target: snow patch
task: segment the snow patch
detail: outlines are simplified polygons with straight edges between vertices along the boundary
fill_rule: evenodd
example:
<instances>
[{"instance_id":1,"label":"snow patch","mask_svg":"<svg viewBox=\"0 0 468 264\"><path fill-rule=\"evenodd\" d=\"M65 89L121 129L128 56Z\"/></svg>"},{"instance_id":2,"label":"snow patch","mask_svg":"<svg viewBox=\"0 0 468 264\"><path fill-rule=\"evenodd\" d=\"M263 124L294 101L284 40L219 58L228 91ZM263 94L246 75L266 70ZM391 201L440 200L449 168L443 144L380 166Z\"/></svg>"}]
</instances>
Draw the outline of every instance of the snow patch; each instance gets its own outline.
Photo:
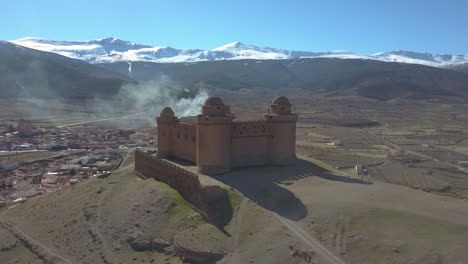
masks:
<instances>
[{"instance_id":1,"label":"snow patch","mask_svg":"<svg viewBox=\"0 0 468 264\"><path fill-rule=\"evenodd\" d=\"M89 41L59 41L30 37L10 41L18 45L30 48L59 54L70 58L79 59L92 63L132 62L136 61L166 63L190 63L203 61L236 60L248 59L257 60L272 60L306 58L327 58L350 59L358 59L417 64L439 67L464 63L468 63L468 55L435 54L407 51L398 51L382 52L369 55L363 55L344 50L340 50L320 52L298 51L248 45L241 42L233 42L210 50L190 49L178 49L170 47L149 46L110 37Z\"/></svg>"}]
</instances>

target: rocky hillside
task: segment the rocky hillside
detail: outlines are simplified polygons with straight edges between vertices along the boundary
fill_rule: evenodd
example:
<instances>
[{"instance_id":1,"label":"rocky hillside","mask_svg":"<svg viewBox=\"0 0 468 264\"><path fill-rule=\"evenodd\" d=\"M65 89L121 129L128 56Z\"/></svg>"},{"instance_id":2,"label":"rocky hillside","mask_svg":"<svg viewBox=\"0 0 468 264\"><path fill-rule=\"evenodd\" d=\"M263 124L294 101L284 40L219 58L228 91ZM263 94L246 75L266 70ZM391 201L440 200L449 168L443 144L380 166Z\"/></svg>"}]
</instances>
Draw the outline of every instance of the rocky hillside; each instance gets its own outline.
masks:
<instances>
[{"instance_id":1,"label":"rocky hillside","mask_svg":"<svg viewBox=\"0 0 468 264\"><path fill-rule=\"evenodd\" d=\"M177 192L166 185L153 179L143 180L139 179L133 170L133 159L128 159L122 170L113 173L109 178L103 179L96 178L42 197L33 198L18 206L0 212L0 263L169 263L212 263L222 258L226 258L226 263L247 263L251 259L258 263L272 263L276 260L282 263L302 263L300 258L290 256L289 245L300 246L276 221L272 223L270 217L251 201L246 201L241 204L242 195L231 191L230 198L236 214L233 220L224 227L219 228L205 221ZM256 249L255 251L237 250L241 247ZM268 250L275 246L274 253Z\"/></svg>"}]
</instances>

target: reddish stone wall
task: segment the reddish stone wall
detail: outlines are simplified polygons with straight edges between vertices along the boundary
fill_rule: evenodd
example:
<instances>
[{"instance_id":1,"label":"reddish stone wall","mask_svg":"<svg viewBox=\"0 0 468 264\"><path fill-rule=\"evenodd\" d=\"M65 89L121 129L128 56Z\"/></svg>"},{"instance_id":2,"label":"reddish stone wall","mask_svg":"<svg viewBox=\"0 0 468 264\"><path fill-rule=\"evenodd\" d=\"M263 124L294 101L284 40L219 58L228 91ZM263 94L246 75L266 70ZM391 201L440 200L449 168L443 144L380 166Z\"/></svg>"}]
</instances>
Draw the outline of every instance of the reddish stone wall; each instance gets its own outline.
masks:
<instances>
[{"instance_id":1,"label":"reddish stone wall","mask_svg":"<svg viewBox=\"0 0 468 264\"><path fill-rule=\"evenodd\" d=\"M234 167L255 166L268 164L269 160L269 138L266 136L254 136L250 137L240 137L232 138L232 166Z\"/></svg>"},{"instance_id":2,"label":"reddish stone wall","mask_svg":"<svg viewBox=\"0 0 468 264\"><path fill-rule=\"evenodd\" d=\"M266 136L268 136L271 134L270 129L270 125L264 120L246 121L242 121L234 120L232 124L232 138L241 137Z\"/></svg>"},{"instance_id":3,"label":"reddish stone wall","mask_svg":"<svg viewBox=\"0 0 468 264\"><path fill-rule=\"evenodd\" d=\"M135 151L135 170L141 177L148 178L153 178L168 185L180 193L182 197L196 208L211 222L217 225L222 226L228 224L232 217L233 211L227 191L219 186L202 186L197 175L173 164L140 151Z\"/></svg>"},{"instance_id":4,"label":"reddish stone wall","mask_svg":"<svg viewBox=\"0 0 468 264\"><path fill-rule=\"evenodd\" d=\"M196 125L192 124L184 123L180 122L176 122L174 125L172 139L172 151L171 155L176 157L182 159L194 162L196 162L197 138L197 131Z\"/></svg>"},{"instance_id":5,"label":"reddish stone wall","mask_svg":"<svg viewBox=\"0 0 468 264\"><path fill-rule=\"evenodd\" d=\"M270 131L270 125L262 119L257 121L234 121L232 125L232 156L231 154L232 162L232 166L235 167L262 165L268 164L269 159Z\"/></svg>"},{"instance_id":6,"label":"reddish stone wall","mask_svg":"<svg viewBox=\"0 0 468 264\"><path fill-rule=\"evenodd\" d=\"M184 199L196 207L201 209L202 201L201 194L203 190L197 175L168 162L157 158L139 151L136 151L135 156L135 171L146 178L152 178L165 183L179 192Z\"/></svg>"}]
</instances>

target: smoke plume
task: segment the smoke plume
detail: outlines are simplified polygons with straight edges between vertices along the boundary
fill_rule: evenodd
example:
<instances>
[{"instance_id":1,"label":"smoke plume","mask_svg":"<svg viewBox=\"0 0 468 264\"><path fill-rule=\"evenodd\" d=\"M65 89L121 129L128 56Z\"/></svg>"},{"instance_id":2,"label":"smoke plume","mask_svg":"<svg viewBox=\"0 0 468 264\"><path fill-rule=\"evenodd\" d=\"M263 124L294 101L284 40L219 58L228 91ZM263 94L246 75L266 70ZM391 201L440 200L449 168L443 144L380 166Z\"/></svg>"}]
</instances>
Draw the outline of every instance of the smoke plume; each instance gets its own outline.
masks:
<instances>
[{"instance_id":1,"label":"smoke plume","mask_svg":"<svg viewBox=\"0 0 468 264\"><path fill-rule=\"evenodd\" d=\"M110 111L117 112L122 112L122 107L135 113L146 113L143 115L148 117L149 121L154 123L154 117L157 116L164 107L171 107L177 116L188 116L200 114L202 105L208 97L208 92L204 90L189 90L180 86L175 82L166 77L163 77L154 81L140 82L139 84L129 84L122 87L117 97L118 105L113 104L113 108L118 107L120 111Z\"/></svg>"}]
</instances>

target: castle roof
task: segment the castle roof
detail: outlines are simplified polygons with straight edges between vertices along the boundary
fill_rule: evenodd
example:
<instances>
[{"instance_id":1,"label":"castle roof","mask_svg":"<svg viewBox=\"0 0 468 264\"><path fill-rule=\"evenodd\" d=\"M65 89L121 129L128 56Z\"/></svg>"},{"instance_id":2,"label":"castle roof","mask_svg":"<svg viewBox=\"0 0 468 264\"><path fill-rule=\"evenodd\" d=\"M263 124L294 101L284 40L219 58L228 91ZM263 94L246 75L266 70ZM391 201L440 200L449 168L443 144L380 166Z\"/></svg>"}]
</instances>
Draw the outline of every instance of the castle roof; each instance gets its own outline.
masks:
<instances>
[{"instance_id":1,"label":"castle roof","mask_svg":"<svg viewBox=\"0 0 468 264\"><path fill-rule=\"evenodd\" d=\"M160 114L174 114L173 110L171 109L173 108L168 107L164 107L166 108L163 108Z\"/></svg>"},{"instance_id":2,"label":"castle roof","mask_svg":"<svg viewBox=\"0 0 468 264\"><path fill-rule=\"evenodd\" d=\"M207 99L206 100L204 105L207 106L223 106L224 104L221 98L219 97L210 97Z\"/></svg>"},{"instance_id":3,"label":"castle roof","mask_svg":"<svg viewBox=\"0 0 468 264\"><path fill-rule=\"evenodd\" d=\"M290 103L288 99L284 96L279 96L275 97L272 101L272 104L285 105L290 105Z\"/></svg>"}]
</instances>

